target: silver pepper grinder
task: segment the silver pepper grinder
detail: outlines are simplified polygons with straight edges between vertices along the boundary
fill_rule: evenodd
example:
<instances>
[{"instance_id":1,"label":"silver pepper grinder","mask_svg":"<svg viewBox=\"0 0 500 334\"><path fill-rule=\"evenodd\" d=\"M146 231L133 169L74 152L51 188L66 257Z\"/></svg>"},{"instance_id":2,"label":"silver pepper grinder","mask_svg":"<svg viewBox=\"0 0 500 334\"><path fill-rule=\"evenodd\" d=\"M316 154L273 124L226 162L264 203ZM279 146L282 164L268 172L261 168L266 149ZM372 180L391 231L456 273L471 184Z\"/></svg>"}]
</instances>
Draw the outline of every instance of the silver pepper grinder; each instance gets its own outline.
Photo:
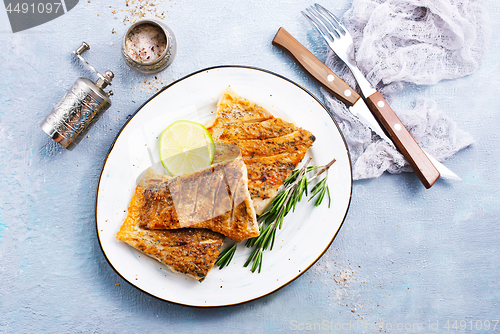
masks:
<instances>
[{"instance_id":1,"label":"silver pepper grinder","mask_svg":"<svg viewBox=\"0 0 500 334\"><path fill-rule=\"evenodd\" d=\"M105 92L104 90L111 82L114 76L113 72L108 70L102 75L82 57L83 53L91 48L85 41L81 46L73 53L94 72L97 74L98 78L95 83L88 79L82 77L78 78L74 84L61 100L54 107L41 124L42 130L64 148L71 150L79 143L83 136L90 127L98 118L98 116L108 109L111 105L110 97L113 91Z\"/></svg>"}]
</instances>

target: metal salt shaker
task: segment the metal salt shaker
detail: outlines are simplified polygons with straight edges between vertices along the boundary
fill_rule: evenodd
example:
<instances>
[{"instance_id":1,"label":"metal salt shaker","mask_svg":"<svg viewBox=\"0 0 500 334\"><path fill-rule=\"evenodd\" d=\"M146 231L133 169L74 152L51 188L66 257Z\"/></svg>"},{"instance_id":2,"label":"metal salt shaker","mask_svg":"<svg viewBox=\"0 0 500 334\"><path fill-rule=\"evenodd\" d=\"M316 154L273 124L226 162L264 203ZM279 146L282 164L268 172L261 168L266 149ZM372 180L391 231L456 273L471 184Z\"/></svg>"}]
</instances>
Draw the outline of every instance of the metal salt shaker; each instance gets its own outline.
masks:
<instances>
[{"instance_id":1,"label":"metal salt shaker","mask_svg":"<svg viewBox=\"0 0 500 334\"><path fill-rule=\"evenodd\" d=\"M83 136L90 127L98 118L98 116L108 109L111 105L110 97L113 91L105 92L104 90L111 82L114 76L113 72L107 71L102 75L80 55L91 48L87 43L83 42L81 46L73 53L93 71L97 74L98 78L95 83L85 77L78 78L74 84L61 100L57 104L41 124L42 130L64 148L71 150L79 143Z\"/></svg>"},{"instance_id":2,"label":"metal salt shaker","mask_svg":"<svg viewBox=\"0 0 500 334\"><path fill-rule=\"evenodd\" d=\"M121 50L123 58L128 66L135 71L139 73L149 75L158 73L164 70L171 64L175 57L177 49L177 44L175 36L172 30L167 25L160 21L148 19L143 19L131 25L123 37ZM160 29L164 34L166 41L165 49L162 55L156 60L149 62L141 62L134 59L132 57L128 52L126 45L127 39L137 26L139 27L143 25L151 25Z\"/></svg>"}]
</instances>

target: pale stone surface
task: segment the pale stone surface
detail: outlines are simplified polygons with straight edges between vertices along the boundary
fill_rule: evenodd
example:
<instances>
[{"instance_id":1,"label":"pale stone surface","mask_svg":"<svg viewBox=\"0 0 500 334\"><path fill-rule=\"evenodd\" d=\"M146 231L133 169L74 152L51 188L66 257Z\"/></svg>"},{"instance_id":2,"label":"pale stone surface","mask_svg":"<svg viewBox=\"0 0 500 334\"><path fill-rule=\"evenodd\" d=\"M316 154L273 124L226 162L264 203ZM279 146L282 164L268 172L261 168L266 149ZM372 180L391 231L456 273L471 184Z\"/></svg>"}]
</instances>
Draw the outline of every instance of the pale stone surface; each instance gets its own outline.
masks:
<instances>
[{"instance_id":1,"label":"pale stone surface","mask_svg":"<svg viewBox=\"0 0 500 334\"><path fill-rule=\"evenodd\" d=\"M500 163L498 93L500 70L498 65L499 39L494 35L486 61L478 71L468 77L405 90L395 98L394 107L403 107L418 97L430 97L463 128L474 137L476 143L445 161L446 165L463 178L461 182L438 181L430 190L425 190L414 174L384 175L376 179L355 182L350 210L340 231L330 248L314 266L297 280L271 295L243 305L214 309L198 309L171 304L147 295L127 283L111 268L101 251L95 228L95 195L100 172L110 146L129 116L162 87L192 72L215 65L247 65L268 69L291 79L320 97L319 86L296 65L286 53L270 44L281 25L324 61L327 48L299 11L313 3L292 1L156 1L158 16L164 11L164 21L176 34L178 45L177 57L169 68L156 76L141 76L127 68L120 55L121 38L131 23L122 21L138 16L125 1L82 1L68 13L43 25L15 34L2 30L0 38L3 48L0 57L0 332L10 333L141 332L246 332L251 329L259 333L314 329L342 332L367 332L396 330L397 324L423 324L404 332L431 332L437 322L442 333L447 322L466 320L467 329L481 321L498 319L500 244L500 178L497 167ZM79 76L95 77L75 61L71 52L84 41L92 48L84 55L99 71L114 70L112 106L72 152L61 149L39 129L39 124ZM489 0L493 31L500 30L500 2ZM321 3L340 15L350 7L350 0Z\"/></svg>"}]
</instances>

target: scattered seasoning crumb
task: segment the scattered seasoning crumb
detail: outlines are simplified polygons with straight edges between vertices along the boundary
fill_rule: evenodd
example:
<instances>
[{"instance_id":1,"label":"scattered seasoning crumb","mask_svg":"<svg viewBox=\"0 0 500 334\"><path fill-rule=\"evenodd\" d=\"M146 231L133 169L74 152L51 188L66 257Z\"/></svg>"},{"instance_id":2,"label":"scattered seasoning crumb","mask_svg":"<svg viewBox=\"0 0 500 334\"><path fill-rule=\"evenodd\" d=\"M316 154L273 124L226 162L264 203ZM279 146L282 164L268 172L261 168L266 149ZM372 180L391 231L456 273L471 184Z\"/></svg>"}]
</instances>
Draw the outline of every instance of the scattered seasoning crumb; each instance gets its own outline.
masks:
<instances>
[{"instance_id":1,"label":"scattered seasoning crumb","mask_svg":"<svg viewBox=\"0 0 500 334\"><path fill-rule=\"evenodd\" d=\"M344 307L352 313L357 313L361 309L374 306L373 300L365 301L363 298L362 293L366 288L369 283L356 276L360 273L361 266L353 265L347 260L336 260L342 257L333 250L331 250L324 254L321 260L314 265L316 273L335 282L334 287L328 294L330 299L337 301L339 305ZM378 291L382 287L372 287Z\"/></svg>"},{"instance_id":2,"label":"scattered seasoning crumb","mask_svg":"<svg viewBox=\"0 0 500 334\"><path fill-rule=\"evenodd\" d=\"M142 88L153 91L153 92L157 92L166 86L166 83L160 78L156 80L144 80L144 84Z\"/></svg>"},{"instance_id":3,"label":"scattered seasoning crumb","mask_svg":"<svg viewBox=\"0 0 500 334\"><path fill-rule=\"evenodd\" d=\"M117 33L113 27L112 32L112 34L116 34Z\"/></svg>"},{"instance_id":4,"label":"scattered seasoning crumb","mask_svg":"<svg viewBox=\"0 0 500 334\"><path fill-rule=\"evenodd\" d=\"M154 18L165 19L165 11L158 12L158 1L150 0L127 0L125 5L126 9L119 11L125 15L121 19L124 24L137 22L135 21L145 18ZM113 15L115 15L115 19L118 19L119 12L116 7L112 12ZM109 8L113 8L110 5Z\"/></svg>"},{"instance_id":5,"label":"scattered seasoning crumb","mask_svg":"<svg viewBox=\"0 0 500 334\"><path fill-rule=\"evenodd\" d=\"M117 286L120 286L120 284L118 283L114 284Z\"/></svg>"}]
</instances>

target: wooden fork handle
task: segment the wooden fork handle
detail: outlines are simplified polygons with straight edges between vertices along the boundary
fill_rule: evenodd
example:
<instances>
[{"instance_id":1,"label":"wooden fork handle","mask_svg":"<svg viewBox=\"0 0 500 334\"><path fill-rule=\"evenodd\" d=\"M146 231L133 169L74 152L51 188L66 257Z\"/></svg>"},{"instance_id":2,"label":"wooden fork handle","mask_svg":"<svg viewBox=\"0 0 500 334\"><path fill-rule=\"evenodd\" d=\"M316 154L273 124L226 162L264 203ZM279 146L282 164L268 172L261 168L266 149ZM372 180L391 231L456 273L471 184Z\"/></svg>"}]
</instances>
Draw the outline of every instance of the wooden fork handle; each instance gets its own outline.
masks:
<instances>
[{"instance_id":1,"label":"wooden fork handle","mask_svg":"<svg viewBox=\"0 0 500 334\"><path fill-rule=\"evenodd\" d=\"M306 71L326 87L340 100L349 106L352 106L361 97L357 93L316 57L289 33L282 27L281 27L276 34L272 42L275 45L280 46L287 50Z\"/></svg>"},{"instance_id":2,"label":"wooden fork handle","mask_svg":"<svg viewBox=\"0 0 500 334\"><path fill-rule=\"evenodd\" d=\"M396 146L410 164L421 181L426 188L430 188L441 175L405 127L381 94L377 91L365 100L369 108L385 129Z\"/></svg>"}]
</instances>

